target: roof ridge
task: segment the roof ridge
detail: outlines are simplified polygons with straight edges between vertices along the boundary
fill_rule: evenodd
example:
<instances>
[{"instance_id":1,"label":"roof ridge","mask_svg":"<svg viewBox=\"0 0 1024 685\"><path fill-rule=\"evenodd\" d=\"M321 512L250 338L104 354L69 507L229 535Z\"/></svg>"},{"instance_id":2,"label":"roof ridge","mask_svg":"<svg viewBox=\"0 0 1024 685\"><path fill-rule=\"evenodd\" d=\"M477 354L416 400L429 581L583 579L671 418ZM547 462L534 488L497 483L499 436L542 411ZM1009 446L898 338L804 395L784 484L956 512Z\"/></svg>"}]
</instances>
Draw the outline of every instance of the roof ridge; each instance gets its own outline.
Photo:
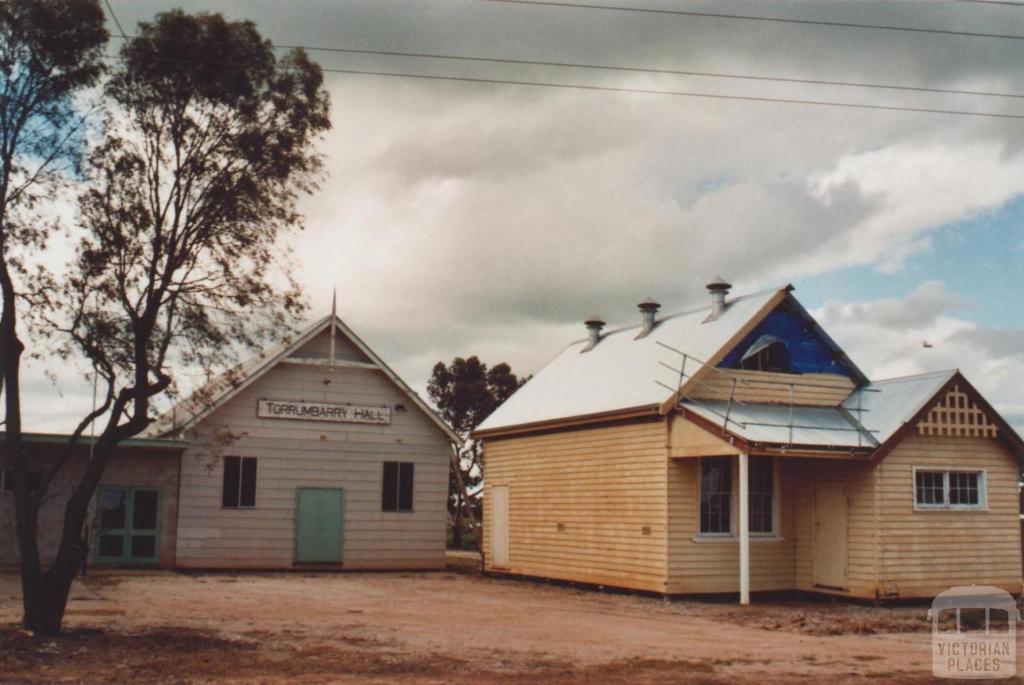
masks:
<instances>
[{"instance_id":1,"label":"roof ridge","mask_svg":"<svg viewBox=\"0 0 1024 685\"><path fill-rule=\"evenodd\" d=\"M915 374L911 374L870 381L869 385L883 384L917 379L942 376L951 377L960 370L955 368L952 369L933 371Z\"/></svg>"},{"instance_id":2,"label":"roof ridge","mask_svg":"<svg viewBox=\"0 0 1024 685\"><path fill-rule=\"evenodd\" d=\"M763 289L758 291L747 293L727 300L727 306L739 302L788 289L791 286L787 284L782 286ZM655 325L668 320L701 313L711 309L711 304L672 313L655 319ZM601 335L602 338L612 335L641 328L644 324L640 323L608 330ZM584 337L570 342L569 347L577 344L589 342L589 338Z\"/></svg>"}]
</instances>

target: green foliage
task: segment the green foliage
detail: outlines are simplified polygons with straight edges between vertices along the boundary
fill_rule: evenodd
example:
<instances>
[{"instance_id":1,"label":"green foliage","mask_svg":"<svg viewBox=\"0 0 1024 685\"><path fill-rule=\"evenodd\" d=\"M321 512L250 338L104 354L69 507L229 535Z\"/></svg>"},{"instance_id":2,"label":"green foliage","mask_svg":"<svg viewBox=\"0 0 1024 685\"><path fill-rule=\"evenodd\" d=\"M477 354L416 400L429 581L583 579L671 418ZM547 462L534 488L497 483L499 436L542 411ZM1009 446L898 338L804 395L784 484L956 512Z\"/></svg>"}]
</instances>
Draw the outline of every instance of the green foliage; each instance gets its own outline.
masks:
<instances>
[{"instance_id":1,"label":"green foliage","mask_svg":"<svg viewBox=\"0 0 1024 685\"><path fill-rule=\"evenodd\" d=\"M77 92L95 85L102 72L100 60L107 37L102 10L96 0L7 0L0 3L0 271L2 280L25 274L24 256L19 249L43 249L53 224L31 213L39 201L52 196L52 184L77 167L83 138L84 116L73 97ZM15 302L4 300L4 309L11 309Z\"/></svg>"},{"instance_id":2,"label":"green foliage","mask_svg":"<svg viewBox=\"0 0 1024 685\"><path fill-rule=\"evenodd\" d=\"M429 396L441 412L442 416L459 434L466 436L520 387L525 380L517 378L507 363L499 363L489 369L475 355L465 359L457 356L449 366L440 361L435 365L427 388Z\"/></svg>"},{"instance_id":3,"label":"green foliage","mask_svg":"<svg viewBox=\"0 0 1024 685\"><path fill-rule=\"evenodd\" d=\"M320 68L298 50L279 60L249 21L228 22L219 14L188 15L176 9L139 26L139 37L128 42L105 90L110 104L104 140L89 157L88 188L80 198L80 215L87 232L80 244L75 272L66 284L62 300L69 304L73 345L98 364L107 379L119 371L132 377L131 385L142 391L152 378L164 373L168 355L177 353L179 362L209 369L225 364L242 348L255 348L291 329L305 308L298 286L288 271L288 255L279 240L282 233L300 228L297 197L315 189L322 162L312 145L329 126L329 104Z\"/></svg>"},{"instance_id":4,"label":"green foliage","mask_svg":"<svg viewBox=\"0 0 1024 685\"><path fill-rule=\"evenodd\" d=\"M467 358L456 357L449 366L439 361L434 367L427 389L429 395L445 420L462 436L468 438L470 433L527 380L517 377L506 363L499 363L488 369L476 356ZM479 521L479 509L476 504L463 501L463 488L472 489L482 482L483 452L479 443L468 439L457 459L459 471L455 471L455 464L450 470L448 507L452 522L452 547L462 548L466 542L461 524L463 510L467 505L476 512L475 518ZM476 531L471 529L466 537L472 538Z\"/></svg>"}]
</instances>

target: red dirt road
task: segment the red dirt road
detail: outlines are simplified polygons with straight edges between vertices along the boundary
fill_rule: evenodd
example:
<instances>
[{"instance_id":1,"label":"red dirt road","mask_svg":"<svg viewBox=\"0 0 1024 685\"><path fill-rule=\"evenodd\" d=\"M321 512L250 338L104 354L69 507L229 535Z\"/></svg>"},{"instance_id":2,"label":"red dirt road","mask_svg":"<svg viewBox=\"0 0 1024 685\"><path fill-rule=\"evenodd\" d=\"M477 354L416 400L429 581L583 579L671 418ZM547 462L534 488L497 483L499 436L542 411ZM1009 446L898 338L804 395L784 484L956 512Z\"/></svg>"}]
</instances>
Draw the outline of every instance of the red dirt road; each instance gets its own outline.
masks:
<instances>
[{"instance_id":1,"label":"red dirt road","mask_svg":"<svg viewBox=\"0 0 1024 685\"><path fill-rule=\"evenodd\" d=\"M680 602L449 573L241 574L186 575L156 571L99 574L75 585L67 614L67 635L54 639L32 638L15 630L21 609L16 575L0 575L0 683L299 683L523 683L930 682L930 630L925 618L927 607L877 608L837 603L761 603L745 609L731 604Z\"/></svg>"}]
</instances>

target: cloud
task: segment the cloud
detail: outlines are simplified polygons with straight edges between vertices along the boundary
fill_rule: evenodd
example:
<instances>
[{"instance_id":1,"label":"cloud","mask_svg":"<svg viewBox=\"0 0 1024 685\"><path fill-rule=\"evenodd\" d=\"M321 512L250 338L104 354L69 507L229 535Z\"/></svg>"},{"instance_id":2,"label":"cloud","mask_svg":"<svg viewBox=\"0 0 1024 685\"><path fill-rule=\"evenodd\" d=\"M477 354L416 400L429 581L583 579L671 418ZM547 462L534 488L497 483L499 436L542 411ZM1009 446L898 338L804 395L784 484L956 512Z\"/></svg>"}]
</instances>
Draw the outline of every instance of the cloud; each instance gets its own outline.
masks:
<instances>
[{"instance_id":1,"label":"cloud","mask_svg":"<svg viewBox=\"0 0 1024 685\"><path fill-rule=\"evenodd\" d=\"M981 328L979 329L968 329L957 332L953 337L954 342L963 344L981 352L994 360L1000 360L1015 361L1024 364L1024 329L992 328Z\"/></svg>"},{"instance_id":2,"label":"cloud","mask_svg":"<svg viewBox=\"0 0 1024 685\"><path fill-rule=\"evenodd\" d=\"M999 328L983 326L955 315L964 311L963 302L948 293L941 282L931 281L922 284L906 297L856 302L829 302L811 313L870 378L876 379L959 368L967 377L1019 431L1024 432L1024 328Z\"/></svg>"},{"instance_id":3,"label":"cloud","mask_svg":"<svg viewBox=\"0 0 1024 685\"><path fill-rule=\"evenodd\" d=\"M926 233L951 223L971 219L981 212L999 208L1024 190L1024 154L1007 154L1006 146L996 141L962 142L955 145L911 140L872 150L842 156L831 171L813 175L810 180L814 194L829 205L837 193L848 193L852 187L863 198L873 201L874 207L857 221L853 230L829 242L824 248L849 264L878 264L883 271L897 271L908 256L928 245Z\"/></svg>"},{"instance_id":4,"label":"cloud","mask_svg":"<svg viewBox=\"0 0 1024 685\"><path fill-rule=\"evenodd\" d=\"M297 257L296 273L312 303L311 319L328 312L332 289L338 288L339 313L411 383L421 388L435 361L475 353L488 363L508 361L518 373L533 373L581 331L583 316L597 312L614 325L635 320L635 303L652 295L670 312L704 300L703 282L718 274L730 279L739 293L861 264L888 273L905 269L909 258L930 250L937 230L991 213L1024 193L1024 142L1017 121L676 97L329 74L334 127L322 145L329 174L320 193L302 202L307 228L289 241ZM1019 83L1019 46L1000 41L699 18L458 2L309 0L300 13L282 3L183 0L182 7L253 19L275 43L409 51L999 91L1013 90ZM325 67L617 86L724 94L1011 112L1012 100L794 84L313 52ZM937 283L925 283L910 298L826 305L857 359L883 374L965 363L959 354L994 344L995 334L970 349L971 311ZM1012 8L951 3L806 3L758 7L758 12L865 23L1024 33L1024 13ZM155 0L112 1L126 28L166 7ZM1020 359L988 352L977 372L1016 375ZM749 4L695 2L692 7L750 14ZM1015 395L995 380L992 388L1009 407ZM35 425L55 427L51 412L32 415Z\"/></svg>"},{"instance_id":5,"label":"cloud","mask_svg":"<svg viewBox=\"0 0 1024 685\"><path fill-rule=\"evenodd\" d=\"M889 330L904 332L919 331L934 328L942 316L965 307L966 303L948 292L943 282L934 280L922 283L905 298L887 298L865 303L853 303L829 302L824 307L823 314L827 319L842 320L858 320Z\"/></svg>"}]
</instances>

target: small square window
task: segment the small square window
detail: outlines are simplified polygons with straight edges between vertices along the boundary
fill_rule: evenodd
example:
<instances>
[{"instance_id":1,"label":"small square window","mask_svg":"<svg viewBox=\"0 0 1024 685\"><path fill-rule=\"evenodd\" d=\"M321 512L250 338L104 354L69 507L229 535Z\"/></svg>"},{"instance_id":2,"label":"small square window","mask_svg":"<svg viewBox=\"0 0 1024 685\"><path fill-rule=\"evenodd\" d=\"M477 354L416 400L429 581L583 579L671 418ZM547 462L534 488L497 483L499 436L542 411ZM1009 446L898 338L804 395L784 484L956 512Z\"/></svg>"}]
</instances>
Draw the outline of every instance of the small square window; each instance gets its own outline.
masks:
<instances>
[{"instance_id":1,"label":"small square window","mask_svg":"<svg viewBox=\"0 0 1024 685\"><path fill-rule=\"evenodd\" d=\"M916 501L919 506L941 506L945 504L944 489L944 473L935 471L918 471L916 474Z\"/></svg>"},{"instance_id":2,"label":"small square window","mask_svg":"<svg viewBox=\"0 0 1024 685\"><path fill-rule=\"evenodd\" d=\"M951 472L949 475L949 503L952 505L970 505L975 506L980 504L979 491L979 474L971 472Z\"/></svg>"}]
</instances>

